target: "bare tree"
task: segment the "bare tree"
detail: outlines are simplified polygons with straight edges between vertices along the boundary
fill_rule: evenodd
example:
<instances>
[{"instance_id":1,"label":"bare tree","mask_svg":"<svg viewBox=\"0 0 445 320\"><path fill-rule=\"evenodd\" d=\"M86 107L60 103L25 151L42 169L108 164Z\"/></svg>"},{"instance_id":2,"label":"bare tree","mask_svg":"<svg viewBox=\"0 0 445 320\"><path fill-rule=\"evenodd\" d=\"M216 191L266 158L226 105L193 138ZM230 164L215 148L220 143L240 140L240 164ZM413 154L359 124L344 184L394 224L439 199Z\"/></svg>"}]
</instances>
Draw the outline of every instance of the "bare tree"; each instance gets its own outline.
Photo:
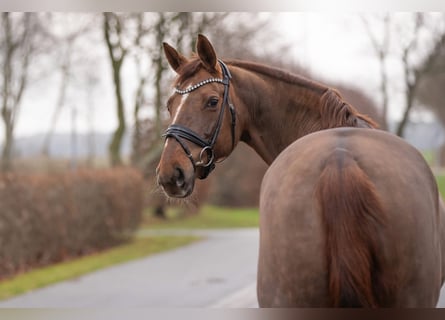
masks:
<instances>
[{"instance_id":1,"label":"bare tree","mask_svg":"<svg viewBox=\"0 0 445 320\"><path fill-rule=\"evenodd\" d=\"M69 28L72 30L65 30L61 36L54 33L54 24L49 23L49 26L45 26L45 31L47 38L51 39L53 49L56 53L61 61L56 70L60 71L60 79L59 83L58 96L55 103L55 107L51 119L49 130L46 132L42 146L41 153L44 155L49 156L49 152L51 141L53 135L59 118L66 101L67 93L73 74L73 65L77 64L80 61L73 61L75 54L79 51L75 43L88 32L92 29L92 20L89 20L79 25ZM50 18L54 18L54 14ZM62 15L66 18L66 14Z\"/></svg>"},{"instance_id":2,"label":"bare tree","mask_svg":"<svg viewBox=\"0 0 445 320\"><path fill-rule=\"evenodd\" d=\"M121 74L123 63L128 53L128 50L124 44L123 18L114 13L103 13L103 32L108 51L111 64L115 92L117 117L118 121L118 125L114 133L111 141L109 145L109 154L111 165L114 166L120 165L123 163L121 155L121 147L124 134L126 129L125 111L122 89Z\"/></svg>"},{"instance_id":3,"label":"bare tree","mask_svg":"<svg viewBox=\"0 0 445 320\"><path fill-rule=\"evenodd\" d=\"M63 60L60 67L61 78L59 84L58 97L56 101L54 112L51 119L50 127L48 131L45 135L41 151L42 155L49 156L50 154L50 150L51 139L54 133L56 127L57 121L59 117L66 100L66 96L68 85L70 80L71 68L71 61L72 57L71 52L72 44L70 41L64 53L63 51Z\"/></svg>"},{"instance_id":4,"label":"bare tree","mask_svg":"<svg viewBox=\"0 0 445 320\"><path fill-rule=\"evenodd\" d=\"M397 127L396 134L402 137L409 118L410 113L413 108L416 96L416 92L423 78L425 78L429 72L431 72L434 65L434 62L440 54L442 46L445 40L445 30L438 34L433 34L433 43L430 50L427 51L423 59L417 59L421 62L413 62L413 56L419 53L419 46L423 51L425 45L421 46L422 29L428 29L428 28L425 22L427 18L425 13L417 13L413 15L414 25L413 31L409 39L401 47L401 59L403 67L403 77L405 85L405 105L404 105L402 118ZM438 30L428 30L430 33Z\"/></svg>"},{"instance_id":5,"label":"bare tree","mask_svg":"<svg viewBox=\"0 0 445 320\"><path fill-rule=\"evenodd\" d=\"M96 88L98 81L97 75L91 73L86 74L86 81L87 85L86 92L86 104L88 108L87 117L88 127L88 135L87 139L88 147L88 151L87 158L86 162L89 167L93 167L96 150L95 142L94 119L94 111L95 106L94 103L93 94Z\"/></svg>"},{"instance_id":6,"label":"bare tree","mask_svg":"<svg viewBox=\"0 0 445 320\"><path fill-rule=\"evenodd\" d=\"M385 127L387 126L388 110L388 103L389 99L388 92L388 77L386 69L386 61L389 54L390 32L390 15L387 13L380 17L377 18L382 27L380 40L377 34L373 32L371 25L372 23L369 17L361 16L361 18L374 50L378 58L380 70L380 90L382 98L382 119Z\"/></svg>"},{"instance_id":7,"label":"bare tree","mask_svg":"<svg viewBox=\"0 0 445 320\"><path fill-rule=\"evenodd\" d=\"M416 91L416 98L421 103L424 108L433 112L444 128L445 128L445 52L445 45L444 36L443 33L436 45L436 49L438 53L435 59L425 61L426 64L430 63L430 66L424 65L425 68L429 69L428 73L422 79ZM442 145L435 153L435 157L436 165L445 166L445 145ZM445 26L445 15L443 15L443 22ZM437 135L439 140L441 135ZM441 32L445 33L445 29Z\"/></svg>"},{"instance_id":8,"label":"bare tree","mask_svg":"<svg viewBox=\"0 0 445 320\"><path fill-rule=\"evenodd\" d=\"M152 52L152 60L154 71L154 79L155 97L154 101L155 115L155 134L160 135L162 128L161 109L163 104L162 101L163 96L162 83L165 67L163 63L163 57L160 50L155 50L155 52ZM166 16L162 13L158 13L158 17L157 21L155 25L155 44L160 45L165 39L167 35L167 21Z\"/></svg>"},{"instance_id":9,"label":"bare tree","mask_svg":"<svg viewBox=\"0 0 445 320\"><path fill-rule=\"evenodd\" d=\"M158 94L160 87L156 86L157 81L162 78L162 74L165 68L161 60L161 66L158 63L159 49L154 51L154 44L159 38L159 33L164 33L163 29L168 27L166 21L169 13L160 12L156 13L144 13L134 14L128 17L136 25L132 27L137 31L130 38L131 46L129 49L130 55L134 58L134 62L136 70L136 79L137 81L134 95L133 110L133 118L134 122L133 135L133 145L131 161L133 165L142 167L140 150L145 149L152 149L153 139L143 139L143 131L147 130L147 125L151 126L149 131L156 130L150 135L154 137L161 135L162 123L160 106L162 102ZM153 101L154 111L153 121L142 123L140 120L140 111L150 106L150 101ZM152 86L153 77L155 82L154 89L154 98L149 98L147 88ZM160 66L163 70L159 71Z\"/></svg>"},{"instance_id":10,"label":"bare tree","mask_svg":"<svg viewBox=\"0 0 445 320\"><path fill-rule=\"evenodd\" d=\"M1 48L0 53L0 65L2 72L0 85L1 105L1 114L4 125L5 135L5 139L2 152L2 156L1 171L8 171L12 169L12 153L13 147L14 131L18 116L22 98L28 83L28 73L31 59L34 52L34 47L32 42L35 31L35 14L28 13L18 14L12 14L3 12L0 19L1 27L0 44Z\"/></svg>"},{"instance_id":11,"label":"bare tree","mask_svg":"<svg viewBox=\"0 0 445 320\"><path fill-rule=\"evenodd\" d=\"M136 69L137 78L138 82L135 94L134 103L133 113L134 125L133 140L132 163L136 165L137 159L137 155L135 151L141 149L141 124L139 120L139 115L142 108L146 103L146 95L144 94L144 90L150 74L148 71L150 69L143 63L145 55L144 53L145 49L142 43L142 38L145 33L144 14L139 14L137 17L137 35L135 41L135 46L140 49L135 53L134 58Z\"/></svg>"},{"instance_id":12,"label":"bare tree","mask_svg":"<svg viewBox=\"0 0 445 320\"><path fill-rule=\"evenodd\" d=\"M419 86L415 97L428 109L434 112L434 113L445 128L445 125L445 52L445 43L442 42L441 52L438 56L431 70L422 81Z\"/></svg>"}]
</instances>

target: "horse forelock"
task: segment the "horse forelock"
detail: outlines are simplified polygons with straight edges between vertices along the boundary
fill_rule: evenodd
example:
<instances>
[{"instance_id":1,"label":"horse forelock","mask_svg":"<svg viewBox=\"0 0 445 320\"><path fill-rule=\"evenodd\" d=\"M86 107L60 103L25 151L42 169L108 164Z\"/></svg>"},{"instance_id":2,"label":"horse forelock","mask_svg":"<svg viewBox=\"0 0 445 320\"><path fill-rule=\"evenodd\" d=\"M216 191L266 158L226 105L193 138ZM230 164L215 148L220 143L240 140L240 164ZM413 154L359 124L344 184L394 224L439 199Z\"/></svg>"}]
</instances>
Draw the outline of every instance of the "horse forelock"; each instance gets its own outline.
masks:
<instances>
[{"instance_id":1,"label":"horse forelock","mask_svg":"<svg viewBox=\"0 0 445 320\"><path fill-rule=\"evenodd\" d=\"M191 59L185 64L178 69L178 76L175 80L173 84L176 87L180 85L186 81L188 79L192 77L196 74L202 69L205 69L213 76L217 76L217 73L214 71L206 69L203 63L201 61L197 55L193 55Z\"/></svg>"}]
</instances>

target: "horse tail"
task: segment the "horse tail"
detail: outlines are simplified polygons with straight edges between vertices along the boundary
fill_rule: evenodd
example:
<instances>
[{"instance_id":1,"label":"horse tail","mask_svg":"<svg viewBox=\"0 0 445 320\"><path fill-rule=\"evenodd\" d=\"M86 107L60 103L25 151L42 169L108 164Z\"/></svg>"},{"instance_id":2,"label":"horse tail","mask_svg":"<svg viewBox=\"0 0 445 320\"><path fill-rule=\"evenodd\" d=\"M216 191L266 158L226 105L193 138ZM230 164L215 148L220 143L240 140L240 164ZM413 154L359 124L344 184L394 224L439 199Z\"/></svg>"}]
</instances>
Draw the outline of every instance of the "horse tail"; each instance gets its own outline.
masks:
<instances>
[{"instance_id":1,"label":"horse tail","mask_svg":"<svg viewBox=\"0 0 445 320\"><path fill-rule=\"evenodd\" d=\"M333 305L337 307L382 307L390 297L392 290L387 281L383 280L382 259L382 252L378 238L385 223L385 213L373 183L346 149L338 148L328 157L316 188L316 196L321 208L323 222L326 235L326 249L329 274L328 281L330 298Z\"/></svg>"}]
</instances>

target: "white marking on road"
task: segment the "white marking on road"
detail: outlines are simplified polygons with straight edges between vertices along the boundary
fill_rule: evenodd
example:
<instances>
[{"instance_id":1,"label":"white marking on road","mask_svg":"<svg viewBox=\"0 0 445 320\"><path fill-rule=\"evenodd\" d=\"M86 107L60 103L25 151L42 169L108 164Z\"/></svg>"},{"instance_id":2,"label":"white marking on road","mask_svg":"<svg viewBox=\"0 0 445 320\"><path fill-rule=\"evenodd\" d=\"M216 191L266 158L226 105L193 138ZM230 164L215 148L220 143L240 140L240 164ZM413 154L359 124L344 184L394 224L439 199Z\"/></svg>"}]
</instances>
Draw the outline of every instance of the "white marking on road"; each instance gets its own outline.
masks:
<instances>
[{"instance_id":1,"label":"white marking on road","mask_svg":"<svg viewBox=\"0 0 445 320\"><path fill-rule=\"evenodd\" d=\"M211 308L258 308L257 296L256 291L256 282L255 282L233 293L214 303L209 306Z\"/></svg>"}]
</instances>

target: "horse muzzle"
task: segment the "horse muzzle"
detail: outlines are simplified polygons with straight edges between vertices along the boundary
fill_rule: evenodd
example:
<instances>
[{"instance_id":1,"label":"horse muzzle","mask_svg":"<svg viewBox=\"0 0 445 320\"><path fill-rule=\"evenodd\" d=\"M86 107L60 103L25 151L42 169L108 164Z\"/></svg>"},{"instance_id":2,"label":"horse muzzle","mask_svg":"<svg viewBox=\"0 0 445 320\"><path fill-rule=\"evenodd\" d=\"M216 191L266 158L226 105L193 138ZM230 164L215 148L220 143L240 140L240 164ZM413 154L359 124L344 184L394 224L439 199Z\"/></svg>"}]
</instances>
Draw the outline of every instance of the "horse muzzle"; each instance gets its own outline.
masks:
<instances>
[{"instance_id":1,"label":"horse muzzle","mask_svg":"<svg viewBox=\"0 0 445 320\"><path fill-rule=\"evenodd\" d=\"M194 169L187 160L183 165L177 164L170 166L163 165L162 160L156 170L157 178L157 182L159 186L163 189L167 196L177 198L185 198L189 196L193 191L194 187L195 175Z\"/></svg>"}]
</instances>

